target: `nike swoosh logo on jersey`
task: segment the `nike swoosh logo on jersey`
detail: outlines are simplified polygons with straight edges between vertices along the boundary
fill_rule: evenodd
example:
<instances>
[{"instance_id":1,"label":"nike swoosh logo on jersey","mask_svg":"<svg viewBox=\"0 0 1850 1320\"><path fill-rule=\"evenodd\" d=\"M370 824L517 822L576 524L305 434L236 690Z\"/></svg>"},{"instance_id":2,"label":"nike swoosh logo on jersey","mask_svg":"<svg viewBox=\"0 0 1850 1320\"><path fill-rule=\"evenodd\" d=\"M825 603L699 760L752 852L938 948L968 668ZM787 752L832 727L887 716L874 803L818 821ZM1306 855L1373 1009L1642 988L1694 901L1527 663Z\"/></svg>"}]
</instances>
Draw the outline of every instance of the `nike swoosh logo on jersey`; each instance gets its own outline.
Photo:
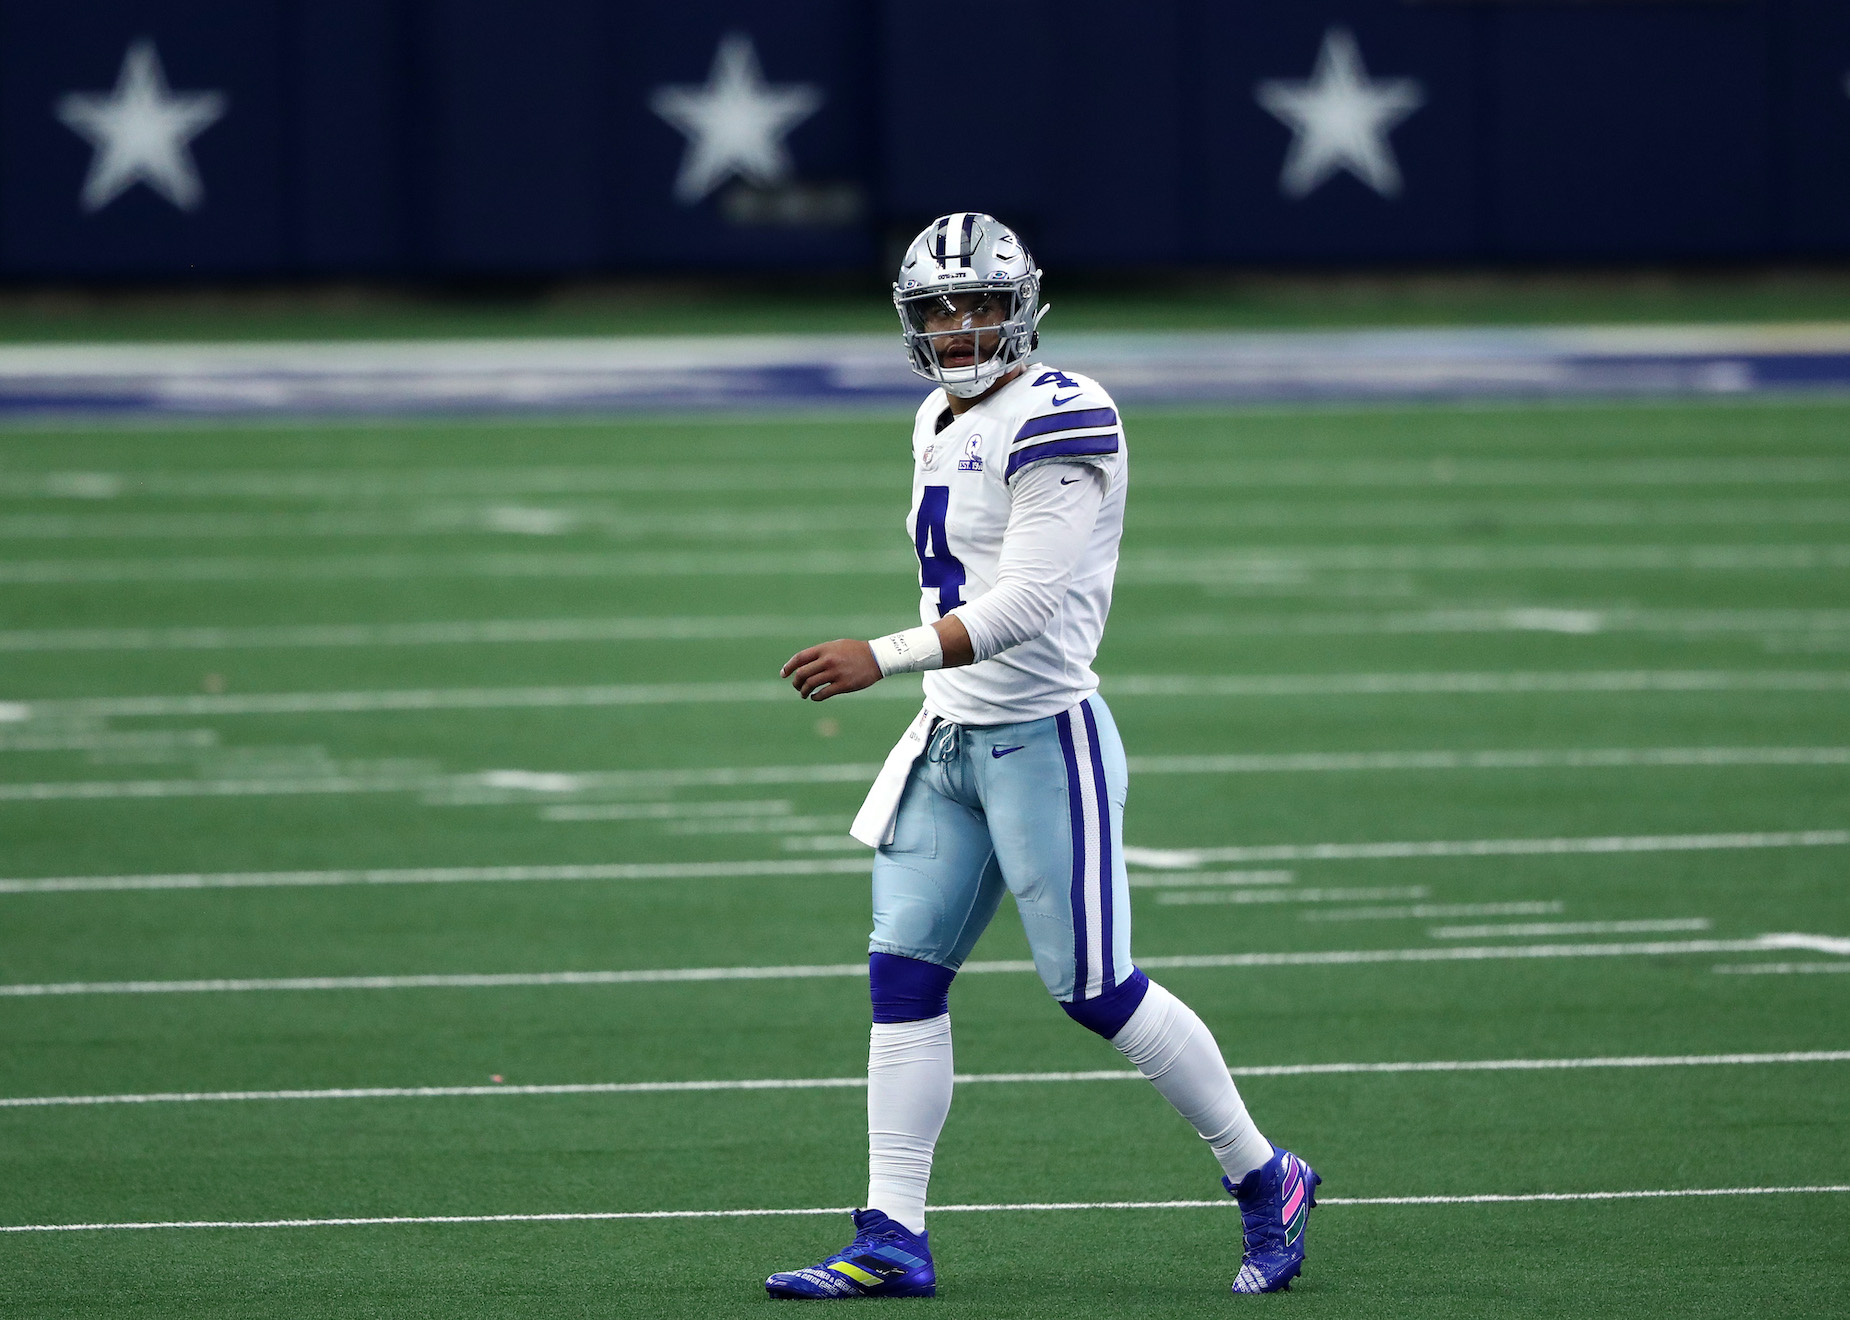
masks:
<instances>
[{"instance_id":1,"label":"nike swoosh logo on jersey","mask_svg":"<svg viewBox=\"0 0 1850 1320\"><path fill-rule=\"evenodd\" d=\"M992 758L999 759L1004 756L1023 749L1024 745L1018 745L1007 747L996 747L991 749Z\"/></svg>"},{"instance_id":2,"label":"nike swoosh logo on jersey","mask_svg":"<svg viewBox=\"0 0 1850 1320\"><path fill-rule=\"evenodd\" d=\"M1076 392L1063 399L1059 398L1056 393L1051 399L1052 405L1056 407L1062 406L1072 401L1080 396L1080 392Z\"/></svg>"},{"instance_id":3,"label":"nike swoosh logo on jersey","mask_svg":"<svg viewBox=\"0 0 1850 1320\"><path fill-rule=\"evenodd\" d=\"M1070 478L1064 478L1059 482L1062 485L1072 484L1082 479L1075 477Z\"/></svg>"}]
</instances>

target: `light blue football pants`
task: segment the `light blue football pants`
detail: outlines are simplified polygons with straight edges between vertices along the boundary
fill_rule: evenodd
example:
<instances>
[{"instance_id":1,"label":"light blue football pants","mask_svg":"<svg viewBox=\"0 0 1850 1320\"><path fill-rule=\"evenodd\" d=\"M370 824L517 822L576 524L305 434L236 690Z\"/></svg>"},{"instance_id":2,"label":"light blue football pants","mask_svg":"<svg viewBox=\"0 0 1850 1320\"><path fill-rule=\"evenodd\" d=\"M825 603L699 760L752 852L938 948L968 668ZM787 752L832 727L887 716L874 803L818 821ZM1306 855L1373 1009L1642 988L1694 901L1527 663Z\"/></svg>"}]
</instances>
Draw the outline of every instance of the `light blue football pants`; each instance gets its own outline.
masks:
<instances>
[{"instance_id":1,"label":"light blue football pants","mask_svg":"<svg viewBox=\"0 0 1850 1320\"><path fill-rule=\"evenodd\" d=\"M938 724L912 771L899 804L892 844L878 849L872 875L874 927L869 951L922 960L954 971L961 966L996 912L1005 889L1014 895L1039 978L1073 1017L1099 1030L1088 1017L1119 1018L1112 1001L1126 1002L1125 1017L1141 997L1143 979L1131 962L1129 895L1120 839L1129 778L1122 744L1107 705L1096 694L1065 712L1041 720L994 726Z\"/></svg>"}]
</instances>

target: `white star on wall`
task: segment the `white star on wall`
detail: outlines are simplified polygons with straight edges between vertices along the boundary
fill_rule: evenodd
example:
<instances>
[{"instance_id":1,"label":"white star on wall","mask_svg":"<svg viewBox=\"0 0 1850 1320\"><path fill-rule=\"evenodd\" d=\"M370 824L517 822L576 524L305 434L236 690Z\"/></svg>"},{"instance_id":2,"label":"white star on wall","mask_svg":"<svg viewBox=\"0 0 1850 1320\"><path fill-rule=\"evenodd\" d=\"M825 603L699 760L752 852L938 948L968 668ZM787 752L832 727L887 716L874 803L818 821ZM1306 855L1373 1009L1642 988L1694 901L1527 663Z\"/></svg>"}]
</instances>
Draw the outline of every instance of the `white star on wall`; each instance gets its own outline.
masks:
<instances>
[{"instance_id":1,"label":"white star on wall","mask_svg":"<svg viewBox=\"0 0 1850 1320\"><path fill-rule=\"evenodd\" d=\"M1305 81L1268 79L1257 84L1254 95L1261 106L1292 130L1293 136L1279 184L1283 194L1300 200L1345 169L1385 198L1399 196L1403 181L1387 134L1426 101L1421 83L1411 78L1369 80L1354 34L1342 27L1327 29L1311 77Z\"/></svg>"},{"instance_id":2,"label":"white star on wall","mask_svg":"<svg viewBox=\"0 0 1850 1320\"><path fill-rule=\"evenodd\" d=\"M53 109L61 122L91 143L94 152L79 199L84 212L100 211L137 183L144 183L183 212L200 207L205 195L190 149L191 140L226 114L229 99L221 91L174 93L169 89L154 41L143 37L128 46L112 93L71 92L60 98Z\"/></svg>"},{"instance_id":3,"label":"white star on wall","mask_svg":"<svg viewBox=\"0 0 1850 1320\"><path fill-rule=\"evenodd\" d=\"M720 39L706 85L661 85L650 97L650 108L689 139L673 192L679 202L690 205L701 200L728 179L737 176L764 187L788 180L794 166L782 140L794 127L815 113L825 99L822 89L812 84L767 85L750 36L735 31Z\"/></svg>"}]
</instances>

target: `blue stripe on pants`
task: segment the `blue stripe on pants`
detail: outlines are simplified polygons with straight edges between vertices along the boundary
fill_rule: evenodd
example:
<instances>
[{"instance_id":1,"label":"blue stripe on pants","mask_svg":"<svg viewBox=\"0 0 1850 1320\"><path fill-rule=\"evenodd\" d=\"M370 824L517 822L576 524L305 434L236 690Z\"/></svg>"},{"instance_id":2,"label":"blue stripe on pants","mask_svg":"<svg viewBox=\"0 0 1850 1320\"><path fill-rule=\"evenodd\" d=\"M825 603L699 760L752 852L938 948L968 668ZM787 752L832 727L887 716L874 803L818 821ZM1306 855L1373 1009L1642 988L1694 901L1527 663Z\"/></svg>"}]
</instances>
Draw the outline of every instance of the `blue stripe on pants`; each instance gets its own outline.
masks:
<instances>
[{"instance_id":1,"label":"blue stripe on pants","mask_svg":"<svg viewBox=\"0 0 1850 1320\"><path fill-rule=\"evenodd\" d=\"M1098 730L1090 702L1080 704L1088 739L1096 809L1100 819L1098 869L1101 893L1100 914L1101 930L1102 980L1101 993L1109 992L1116 983L1113 962L1113 904L1110 897L1113 880L1113 860L1111 851L1110 802L1100 747Z\"/></svg>"},{"instance_id":2,"label":"blue stripe on pants","mask_svg":"<svg viewBox=\"0 0 1850 1320\"><path fill-rule=\"evenodd\" d=\"M1082 791L1070 712L1059 712L1055 719L1066 768L1070 827L1072 836L1071 903L1074 946L1074 1000L1084 999L1089 975L1086 934L1086 896L1085 892L1086 846Z\"/></svg>"}]
</instances>

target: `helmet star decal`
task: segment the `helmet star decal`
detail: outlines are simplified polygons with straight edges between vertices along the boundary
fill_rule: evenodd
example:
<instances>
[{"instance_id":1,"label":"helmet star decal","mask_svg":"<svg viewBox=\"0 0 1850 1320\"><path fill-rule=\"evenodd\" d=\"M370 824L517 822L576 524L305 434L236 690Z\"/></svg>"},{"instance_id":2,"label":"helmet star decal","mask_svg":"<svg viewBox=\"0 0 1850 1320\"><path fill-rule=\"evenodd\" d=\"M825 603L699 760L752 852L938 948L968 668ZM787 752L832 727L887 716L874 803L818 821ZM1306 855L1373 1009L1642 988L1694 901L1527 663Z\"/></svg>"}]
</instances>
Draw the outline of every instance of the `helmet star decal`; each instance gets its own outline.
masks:
<instances>
[{"instance_id":1,"label":"helmet star decal","mask_svg":"<svg viewBox=\"0 0 1850 1320\"><path fill-rule=\"evenodd\" d=\"M734 31L721 38L705 85L672 84L658 87L650 97L650 108L688 138L673 196L684 205L696 204L733 176L763 187L787 182L794 168L783 138L820 108L825 97L821 88L809 83L767 84L749 34Z\"/></svg>"}]
</instances>

